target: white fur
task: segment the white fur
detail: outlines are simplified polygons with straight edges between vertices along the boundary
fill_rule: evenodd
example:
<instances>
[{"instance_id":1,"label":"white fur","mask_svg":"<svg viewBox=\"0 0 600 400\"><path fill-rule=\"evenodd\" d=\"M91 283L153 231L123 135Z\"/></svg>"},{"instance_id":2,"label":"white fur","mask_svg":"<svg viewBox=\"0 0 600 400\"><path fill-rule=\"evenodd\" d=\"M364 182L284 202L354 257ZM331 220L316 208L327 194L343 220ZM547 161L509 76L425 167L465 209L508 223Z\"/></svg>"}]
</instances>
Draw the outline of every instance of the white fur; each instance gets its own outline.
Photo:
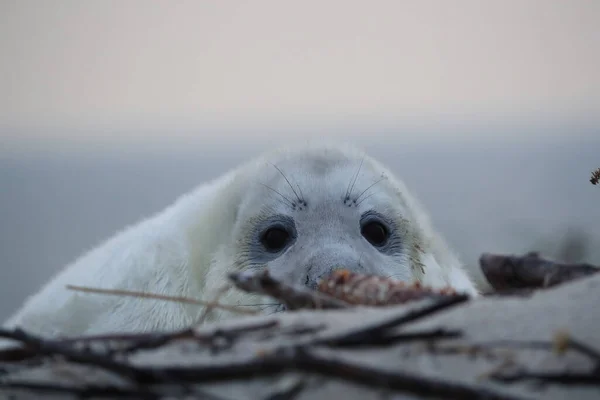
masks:
<instances>
[{"instance_id":1,"label":"white fur","mask_svg":"<svg viewBox=\"0 0 600 400\"><path fill-rule=\"evenodd\" d=\"M315 155L326 159L331 156L340 160L323 188L327 188L332 180L351 178L355 168L349 168L345 160L349 160L357 167L364 158L366 175L380 173L388 176L388 181L369 202L383 201L378 196L393 199L394 190L402 197L398 201L411 227L411 242L417 250L417 261L405 256L397 267L403 277L410 271L408 263L417 262L422 268L412 268L412 278L437 287L448 284L474 295L477 291L458 260L432 228L427 216L401 182L397 180L382 166L352 147L314 145L281 150L263 156L195 189L161 212L117 234L67 267L24 303L22 308L4 324L8 327L19 326L32 332L52 336L77 335L104 332L165 330L181 328L194 323L202 311L199 306L165 301L84 293L66 290L68 284L111 289L122 289L207 299L224 283L227 272L241 266L235 262L245 244L247 232L240 231L240 218L260 212L256 208L261 201L275 201L262 186L258 184L263 177L271 179L279 190L285 190L285 184L267 161L281 162L298 171L295 176L307 192L315 191L315 196L326 189L310 189L317 180L306 166L315 162L311 157ZM230 304L247 303L257 297L233 290L223 297L222 302ZM335 214L328 223L335 230ZM212 318L224 318L227 313L217 313ZM370 181L358 181L364 186Z\"/></svg>"}]
</instances>

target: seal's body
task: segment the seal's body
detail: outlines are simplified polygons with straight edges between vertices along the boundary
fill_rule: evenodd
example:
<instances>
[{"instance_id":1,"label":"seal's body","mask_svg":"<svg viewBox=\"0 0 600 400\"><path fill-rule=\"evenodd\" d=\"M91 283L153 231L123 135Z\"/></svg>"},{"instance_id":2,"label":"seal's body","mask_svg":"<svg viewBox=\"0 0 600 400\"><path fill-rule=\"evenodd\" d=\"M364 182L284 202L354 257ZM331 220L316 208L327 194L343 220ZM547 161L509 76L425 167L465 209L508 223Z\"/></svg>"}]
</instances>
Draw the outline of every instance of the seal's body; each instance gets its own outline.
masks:
<instances>
[{"instance_id":1,"label":"seal's body","mask_svg":"<svg viewBox=\"0 0 600 400\"><path fill-rule=\"evenodd\" d=\"M339 268L411 281L416 280L435 287L448 286L475 296L477 291L458 260L431 226L428 217L402 183L380 164L354 148L320 144L280 150L263 156L197 188L160 213L121 232L69 265L38 292L29 298L21 309L5 323L7 327L18 326L29 331L49 336L79 335L106 332L136 332L177 329L195 323L203 310L199 306L165 301L77 292L65 289L66 285L88 286L109 289L123 289L197 298L208 300L226 283L227 273L236 270L260 270L266 268L275 278L290 284L316 286L320 278ZM239 290L231 290L220 298L221 303L250 305L265 300ZM209 320L224 318L228 313L214 311ZM283 309L276 305L263 310L268 313Z\"/></svg>"}]
</instances>

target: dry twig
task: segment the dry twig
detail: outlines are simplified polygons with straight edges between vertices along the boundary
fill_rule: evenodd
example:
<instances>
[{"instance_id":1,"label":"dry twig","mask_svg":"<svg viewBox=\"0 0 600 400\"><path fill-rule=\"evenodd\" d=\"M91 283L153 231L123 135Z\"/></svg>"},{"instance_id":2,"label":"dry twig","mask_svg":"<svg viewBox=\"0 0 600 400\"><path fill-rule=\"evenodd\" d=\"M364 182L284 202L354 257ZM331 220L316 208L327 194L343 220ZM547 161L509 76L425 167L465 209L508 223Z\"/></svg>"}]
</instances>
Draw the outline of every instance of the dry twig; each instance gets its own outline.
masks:
<instances>
[{"instance_id":1,"label":"dry twig","mask_svg":"<svg viewBox=\"0 0 600 400\"><path fill-rule=\"evenodd\" d=\"M599 168L594 171L593 171L591 176L590 181L593 185L596 185L600 183L600 168Z\"/></svg>"},{"instance_id":2,"label":"dry twig","mask_svg":"<svg viewBox=\"0 0 600 400\"><path fill-rule=\"evenodd\" d=\"M230 289L231 285L229 284L224 285L219 289L215 295L214 299L205 307L196 324L201 325L206 319L212 311L215 308L219 306L219 299L226 291Z\"/></svg>"},{"instance_id":3,"label":"dry twig","mask_svg":"<svg viewBox=\"0 0 600 400\"><path fill-rule=\"evenodd\" d=\"M206 306L207 307L223 309L232 312L241 314L254 315L258 314L258 312L240 308L234 305L230 305L220 304L213 301L206 301L180 296L171 296L144 292L115 289L104 289L70 285L66 285L67 289L90 293L123 296L128 296L141 298L154 299Z\"/></svg>"}]
</instances>

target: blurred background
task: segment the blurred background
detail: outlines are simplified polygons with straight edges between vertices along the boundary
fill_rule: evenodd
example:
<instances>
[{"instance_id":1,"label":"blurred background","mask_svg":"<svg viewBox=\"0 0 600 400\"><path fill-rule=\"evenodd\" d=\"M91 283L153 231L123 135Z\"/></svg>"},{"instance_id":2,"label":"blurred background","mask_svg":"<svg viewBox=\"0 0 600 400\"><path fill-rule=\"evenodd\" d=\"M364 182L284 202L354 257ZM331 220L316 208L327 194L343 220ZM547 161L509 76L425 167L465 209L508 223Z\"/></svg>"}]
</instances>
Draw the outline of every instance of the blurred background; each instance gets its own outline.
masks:
<instances>
[{"instance_id":1,"label":"blurred background","mask_svg":"<svg viewBox=\"0 0 600 400\"><path fill-rule=\"evenodd\" d=\"M0 8L0 319L4 318L56 271L121 228L162 209L184 192L275 145L321 137L356 143L384 162L408 184L431 213L436 225L474 271L481 251L516 253L535 249L550 257L600 263L600 188L589 183L591 171L600 165L600 4L597 0L407 1L220 1L2 0Z\"/></svg>"}]
</instances>

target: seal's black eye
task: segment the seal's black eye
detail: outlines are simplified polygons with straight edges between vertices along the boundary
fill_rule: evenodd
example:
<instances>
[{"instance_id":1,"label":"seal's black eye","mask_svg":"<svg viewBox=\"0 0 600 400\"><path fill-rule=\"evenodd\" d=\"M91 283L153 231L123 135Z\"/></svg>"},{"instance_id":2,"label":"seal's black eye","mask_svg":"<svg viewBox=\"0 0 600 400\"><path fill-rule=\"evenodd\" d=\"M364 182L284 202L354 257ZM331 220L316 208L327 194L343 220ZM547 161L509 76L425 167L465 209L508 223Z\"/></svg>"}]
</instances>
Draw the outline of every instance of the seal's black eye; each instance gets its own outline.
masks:
<instances>
[{"instance_id":1,"label":"seal's black eye","mask_svg":"<svg viewBox=\"0 0 600 400\"><path fill-rule=\"evenodd\" d=\"M267 251L273 252L277 252L283 249L288 243L290 238L290 234L285 229L277 227L268 229L261 237L261 242Z\"/></svg>"},{"instance_id":2,"label":"seal's black eye","mask_svg":"<svg viewBox=\"0 0 600 400\"><path fill-rule=\"evenodd\" d=\"M364 225L361 230L361 234L374 246L379 247L385 245L389 237L388 231L384 225L378 222L372 221L374 222L369 222Z\"/></svg>"}]
</instances>

